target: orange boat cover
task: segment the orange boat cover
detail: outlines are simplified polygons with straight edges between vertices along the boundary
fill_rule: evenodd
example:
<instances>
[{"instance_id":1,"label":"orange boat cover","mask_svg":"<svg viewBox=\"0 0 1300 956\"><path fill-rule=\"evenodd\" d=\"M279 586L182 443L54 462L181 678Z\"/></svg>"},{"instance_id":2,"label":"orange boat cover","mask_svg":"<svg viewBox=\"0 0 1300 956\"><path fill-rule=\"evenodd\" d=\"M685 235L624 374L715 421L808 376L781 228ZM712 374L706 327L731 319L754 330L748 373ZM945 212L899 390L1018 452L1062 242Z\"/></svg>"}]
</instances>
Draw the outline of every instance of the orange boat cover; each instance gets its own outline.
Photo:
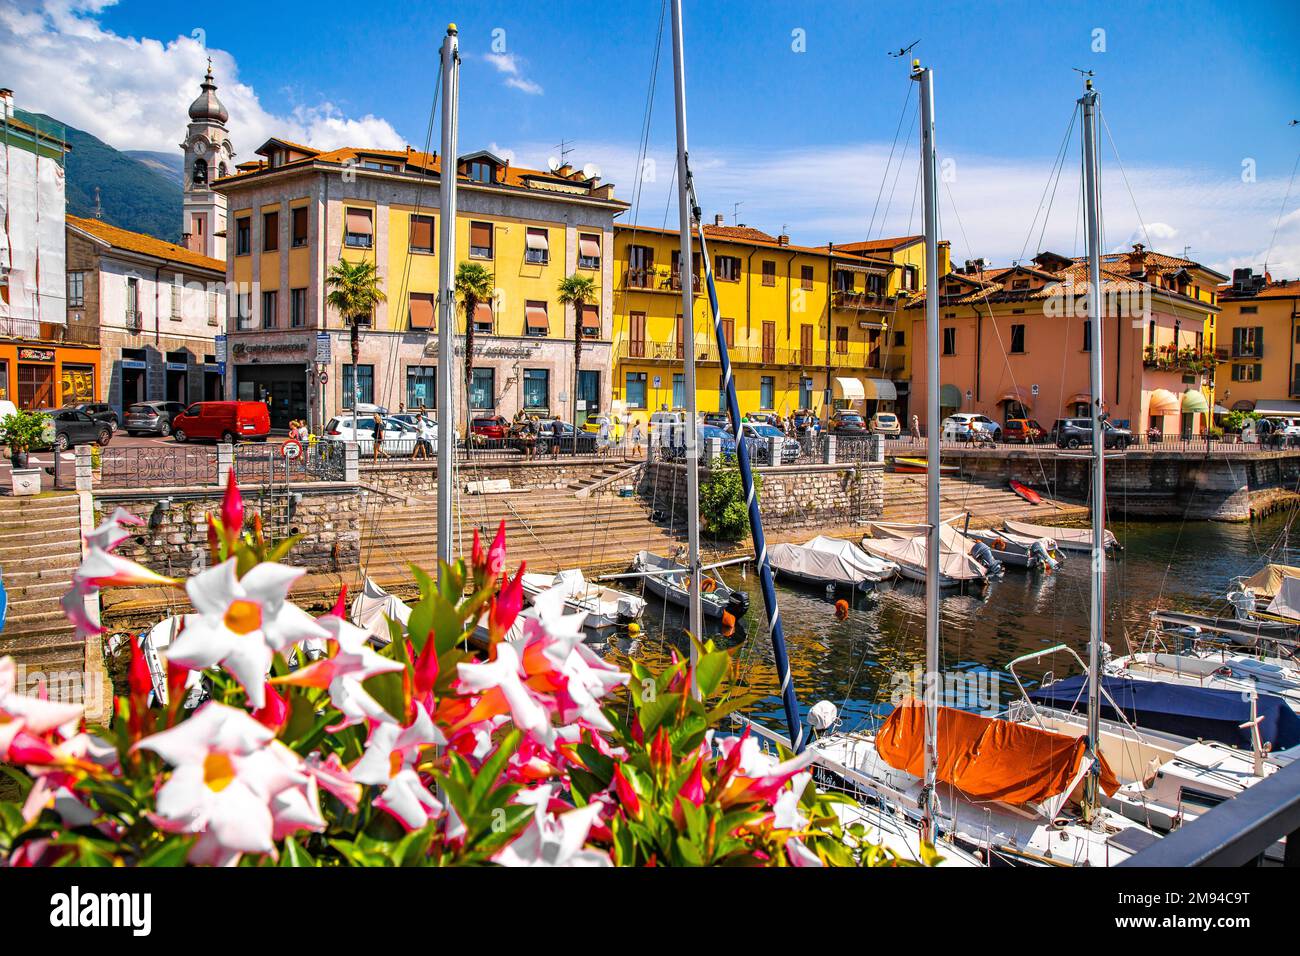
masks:
<instances>
[{"instance_id":1,"label":"orange boat cover","mask_svg":"<svg viewBox=\"0 0 1300 956\"><path fill-rule=\"evenodd\" d=\"M1039 803L1065 792L1076 779L1086 754L1086 740L1007 721L980 716L956 709L940 707L938 729L938 779L953 786L972 799L1005 802L1011 804ZM924 708L921 702L911 697L895 708L876 736L876 749L888 765L920 777L924 772ZM1110 796L1120 784L1102 756L1098 754L1101 788Z\"/></svg>"}]
</instances>

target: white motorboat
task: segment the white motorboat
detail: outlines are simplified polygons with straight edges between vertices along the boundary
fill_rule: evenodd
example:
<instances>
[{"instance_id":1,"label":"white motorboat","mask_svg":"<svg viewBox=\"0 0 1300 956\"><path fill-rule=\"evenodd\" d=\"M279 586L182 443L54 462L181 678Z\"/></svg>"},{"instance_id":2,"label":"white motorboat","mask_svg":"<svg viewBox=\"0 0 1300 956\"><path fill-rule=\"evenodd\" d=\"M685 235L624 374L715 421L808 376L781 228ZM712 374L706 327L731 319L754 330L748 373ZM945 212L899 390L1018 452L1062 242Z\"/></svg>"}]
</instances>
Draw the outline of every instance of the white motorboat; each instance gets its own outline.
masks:
<instances>
[{"instance_id":1,"label":"white motorboat","mask_svg":"<svg viewBox=\"0 0 1300 956\"><path fill-rule=\"evenodd\" d=\"M828 585L850 588L865 588L899 574L899 567L895 562L878 558L868 554L850 541L819 535L802 544L779 544L769 548L768 555L774 574L778 573L785 579L824 587Z\"/></svg>"},{"instance_id":2,"label":"white motorboat","mask_svg":"<svg viewBox=\"0 0 1300 956\"><path fill-rule=\"evenodd\" d=\"M1061 550L1069 551L1090 552L1092 547L1093 533L1092 528L1072 528L1045 526L1019 521L1005 519L1002 526L1005 531L1029 538L1052 538ZM1106 550L1120 547L1114 534L1107 529L1104 533Z\"/></svg>"},{"instance_id":3,"label":"white motorboat","mask_svg":"<svg viewBox=\"0 0 1300 956\"><path fill-rule=\"evenodd\" d=\"M998 561L1005 565L1030 569L1056 570L1064 558L1055 540L1051 538L1036 538L1004 530L967 530L962 533L972 540L981 542L988 546Z\"/></svg>"},{"instance_id":4,"label":"white motorboat","mask_svg":"<svg viewBox=\"0 0 1300 956\"><path fill-rule=\"evenodd\" d=\"M646 591L667 602L681 608L689 608L690 573L687 566L645 550L638 552L633 565L633 572L642 576ZM705 616L720 619L725 611L738 620L747 612L749 603L748 593L730 588L719 577L705 573L700 595L701 610Z\"/></svg>"},{"instance_id":5,"label":"white motorboat","mask_svg":"<svg viewBox=\"0 0 1300 956\"><path fill-rule=\"evenodd\" d=\"M912 580L924 582L926 578L927 556L927 532L924 525L902 523L872 522L867 524L872 536L862 538L861 546L870 556L896 564L901 575ZM971 583L984 583L1001 572L1001 565L986 545L966 538L946 521L940 524L940 586L946 588Z\"/></svg>"},{"instance_id":6,"label":"white motorboat","mask_svg":"<svg viewBox=\"0 0 1300 956\"><path fill-rule=\"evenodd\" d=\"M530 605L543 593L554 588L564 595L566 608L571 612L586 613L585 626L590 630L603 630L636 621L641 617L645 604L644 599L639 596L587 581L580 569L567 569L553 575L542 573L524 573L522 584L525 598Z\"/></svg>"}]
</instances>

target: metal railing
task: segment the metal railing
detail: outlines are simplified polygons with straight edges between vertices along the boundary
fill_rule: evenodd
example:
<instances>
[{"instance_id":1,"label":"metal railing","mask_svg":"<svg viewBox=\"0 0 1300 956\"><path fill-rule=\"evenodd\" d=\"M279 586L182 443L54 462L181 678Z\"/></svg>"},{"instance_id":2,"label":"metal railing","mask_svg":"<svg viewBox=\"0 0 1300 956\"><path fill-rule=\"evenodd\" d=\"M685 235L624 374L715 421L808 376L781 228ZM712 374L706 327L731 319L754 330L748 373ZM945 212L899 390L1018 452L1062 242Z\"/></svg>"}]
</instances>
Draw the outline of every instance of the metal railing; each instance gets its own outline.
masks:
<instances>
[{"instance_id":1,"label":"metal railing","mask_svg":"<svg viewBox=\"0 0 1300 956\"><path fill-rule=\"evenodd\" d=\"M110 445L99 450L99 468L94 480L97 486L114 489L134 488L174 487L217 484L217 451L215 447L186 445L115 447Z\"/></svg>"},{"instance_id":2,"label":"metal railing","mask_svg":"<svg viewBox=\"0 0 1300 956\"><path fill-rule=\"evenodd\" d=\"M238 482L259 483L320 481L343 481L346 444L338 442L318 441L304 446L299 457L284 457L283 446L278 443L236 444L233 449L235 474Z\"/></svg>"},{"instance_id":3,"label":"metal railing","mask_svg":"<svg viewBox=\"0 0 1300 956\"><path fill-rule=\"evenodd\" d=\"M100 343L100 330L98 324L82 323L57 323L6 316L0 316L0 337L46 342L57 344L73 344L96 345Z\"/></svg>"}]
</instances>

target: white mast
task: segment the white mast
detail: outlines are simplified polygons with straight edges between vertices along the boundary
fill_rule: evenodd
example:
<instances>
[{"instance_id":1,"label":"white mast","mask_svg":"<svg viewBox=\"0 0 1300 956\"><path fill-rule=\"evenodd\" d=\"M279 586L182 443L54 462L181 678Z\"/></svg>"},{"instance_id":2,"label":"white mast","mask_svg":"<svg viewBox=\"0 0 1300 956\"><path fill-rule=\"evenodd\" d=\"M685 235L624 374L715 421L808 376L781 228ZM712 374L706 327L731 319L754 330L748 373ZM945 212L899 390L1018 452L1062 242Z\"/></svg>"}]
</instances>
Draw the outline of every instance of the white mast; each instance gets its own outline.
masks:
<instances>
[{"instance_id":1,"label":"white mast","mask_svg":"<svg viewBox=\"0 0 1300 956\"><path fill-rule=\"evenodd\" d=\"M457 28L450 23L441 50L442 89L441 170L439 182L440 212L440 309L438 331L437 411L439 422L438 444L437 533L437 550L439 562L452 562L452 475L455 446L455 408L453 394L455 360L454 349L456 309L455 288L456 257L455 244L458 113L458 77L459 63Z\"/></svg>"},{"instance_id":2,"label":"white mast","mask_svg":"<svg viewBox=\"0 0 1300 956\"><path fill-rule=\"evenodd\" d=\"M1079 103L1082 107L1085 219L1088 269L1087 305L1090 340L1090 378L1092 401L1092 522L1093 540L1091 554L1090 597L1090 634L1088 664L1087 738L1090 757L1094 760L1085 785L1085 813L1097 807L1099 716L1099 689L1101 650L1105 629L1105 468L1102 331L1101 308L1099 175L1097 116L1100 95L1092 88L1092 79L1085 79L1085 92Z\"/></svg>"},{"instance_id":3,"label":"white mast","mask_svg":"<svg viewBox=\"0 0 1300 956\"><path fill-rule=\"evenodd\" d=\"M700 596L701 576L699 550L699 490L698 473L699 455L697 425L693 291L693 273L691 231L691 209L688 184L686 108L681 0L672 0L672 28L677 148L677 175L680 236L679 270L682 293L682 330L686 403L685 428L688 519L689 629L698 639L703 639L703 620ZM697 653L692 642L691 657L694 663Z\"/></svg>"},{"instance_id":4,"label":"white mast","mask_svg":"<svg viewBox=\"0 0 1300 956\"><path fill-rule=\"evenodd\" d=\"M926 414L927 428L927 539L925 671L923 689L925 712L924 756L924 783L922 801L921 838L930 843L935 843L938 702L940 579L941 536L940 531L940 493L939 312L938 206L932 69L920 67L919 60L914 60L912 78L920 82L921 130L926 268L926 350L927 372Z\"/></svg>"}]
</instances>

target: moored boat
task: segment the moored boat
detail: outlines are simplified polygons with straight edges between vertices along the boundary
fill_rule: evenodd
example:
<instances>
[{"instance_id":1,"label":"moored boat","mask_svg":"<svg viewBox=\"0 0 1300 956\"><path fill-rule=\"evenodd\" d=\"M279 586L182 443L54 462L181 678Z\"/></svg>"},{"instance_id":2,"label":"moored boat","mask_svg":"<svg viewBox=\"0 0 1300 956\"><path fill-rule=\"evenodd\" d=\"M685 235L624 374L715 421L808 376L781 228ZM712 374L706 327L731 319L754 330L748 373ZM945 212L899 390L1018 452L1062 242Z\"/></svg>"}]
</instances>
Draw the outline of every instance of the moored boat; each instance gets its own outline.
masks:
<instances>
[{"instance_id":1,"label":"moored boat","mask_svg":"<svg viewBox=\"0 0 1300 956\"><path fill-rule=\"evenodd\" d=\"M689 608L690 571L685 565L643 549L638 553L633 564L633 572L641 575L647 592L668 603L681 608ZM703 582L699 598L702 612L706 617L721 618L724 612L729 612L738 620L747 612L749 604L748 593L731 588L717 576L702 574Z\"/></svg>"},{"instance_id":2,"label":"moored boat","mask_svg":"<svg viewBox=\"0 0 1300 956\"><path fill-rule=\"evenodd\" d=\"M644 609L644 599L639 596L587 581L580 569L567 569L553 575L542 573L524 573L522 583L525 599L531 604L543 593L554 588L564 595L566 608L571 612L586 613L585 626L590 630L602 630L639 620Z\"/></svg>"},{"instance_id":3,"label":"moored boat","mask_svg":"<svg viewBox=\"0 0 1300 956\"><path fill-rule=\"evenodd\" d=\"M1086 552L1092 549L1093 533L1092 528L1073 528L1046 526L1008 519L1004 519L1003 528L1007 531L1033 538L1053 538L1061 550ZM1114 534L1107 529L1105 533L1105 547L1108 549L1120 547L1118 541Z\"/></svg>"},{"instance_id":4,"label":"moored boat","mask_svg":"<svg viewBox=\"0 0 1300 956\"><path fill-rule=\"evenodd\" d=\"M925 459L908 457L894 457L892 461L894 471L899 473L924 474L928 472L928 464ZM959 473L961 467L951 464L940 464L939 471L941 475L950 475Z\"/></svg>"},{"instance_id":5,"label":"moored boat","mask_svg":"<svg viewBox=\"0 0 1300 956\"><path fill-rule=\"evenodd\" d=\"M861 539L861 549L878 559L895 563L903 577L922 582L926 580L927 556L927 537L924 525L881 522L872 522L867 525L873 536ZM940 587L957 587L967 583L984 583L1001 572L1001 566L986 545L966 538L946 522L940 524Z\"/></svg>"},{"instance_id":6,"label":"moored boat","mask_svg":"<svg viewBox=\"0 0 1300 956\"><path fill-rule=\"evenodd\" d=\"M774 573L778 572L785 579L812 585L864 588L897 575L900 569L895 562L872 556L850 541L819 535L802 544L778 544L769 549L768 555Z\"/></svg>"}]
</instances>

